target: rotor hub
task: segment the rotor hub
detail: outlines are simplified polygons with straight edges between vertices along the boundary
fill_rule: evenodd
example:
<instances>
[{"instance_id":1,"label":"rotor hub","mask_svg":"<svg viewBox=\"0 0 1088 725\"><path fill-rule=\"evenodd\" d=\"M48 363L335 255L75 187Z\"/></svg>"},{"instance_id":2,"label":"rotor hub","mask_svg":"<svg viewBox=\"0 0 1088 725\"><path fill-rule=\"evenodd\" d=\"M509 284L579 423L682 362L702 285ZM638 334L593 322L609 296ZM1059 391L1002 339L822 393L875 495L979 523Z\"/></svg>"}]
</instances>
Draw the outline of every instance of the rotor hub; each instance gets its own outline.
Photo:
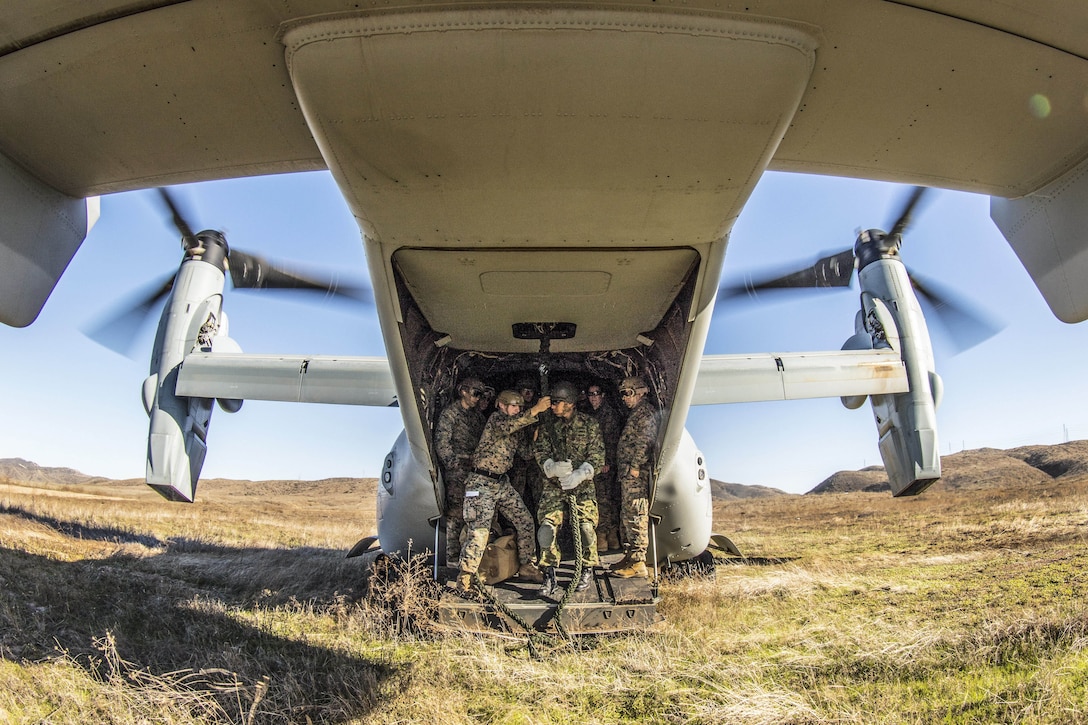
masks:
<instances>
[{"instance_id":1,"label":"rotor hub","mask_svg":"<svg viewBox=\"0 0 1088 725\"><path fill-rule=\"evenodd\" d=\"M899 258L899 251L902 241L902 235L895 233L890 234L878 229L871 229L860 232L854 246L854 254L858 261L858 267L859 271L869 264L880 259Z\"/></svg>"},{"instance_id":2,"label":"rotor hub","mask_svg":"<svg viewBox=\"0 0 1088 725\"><path fill-rule=\"evenodd\" d=\"M215 230L204 230L190 238L183 238L183 243L186 259L200 260L218 267L222 271L226 272L229 247L223 234Z\"/></svg>"}]
</instances>

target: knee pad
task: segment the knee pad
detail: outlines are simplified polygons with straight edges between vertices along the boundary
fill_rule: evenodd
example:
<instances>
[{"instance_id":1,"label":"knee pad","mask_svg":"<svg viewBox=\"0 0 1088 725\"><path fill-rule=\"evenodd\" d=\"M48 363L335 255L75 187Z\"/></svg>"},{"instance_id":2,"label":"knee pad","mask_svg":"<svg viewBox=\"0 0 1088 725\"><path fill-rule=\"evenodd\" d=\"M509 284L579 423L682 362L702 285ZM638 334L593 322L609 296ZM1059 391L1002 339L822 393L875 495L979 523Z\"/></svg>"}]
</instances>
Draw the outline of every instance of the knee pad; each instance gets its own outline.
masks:
<instances>
[{"instance_id":1,"label":"knee pad","mask_svg":"<svg viewBox=\"0 0 1088 725\"><path fill-rule=\"evenodd\" d=\"M556 527L549 522L544 522L539 528L537 532L537 541L542 551L550 549L554 543L556 538Z\"/></svg>"}]
</instances>

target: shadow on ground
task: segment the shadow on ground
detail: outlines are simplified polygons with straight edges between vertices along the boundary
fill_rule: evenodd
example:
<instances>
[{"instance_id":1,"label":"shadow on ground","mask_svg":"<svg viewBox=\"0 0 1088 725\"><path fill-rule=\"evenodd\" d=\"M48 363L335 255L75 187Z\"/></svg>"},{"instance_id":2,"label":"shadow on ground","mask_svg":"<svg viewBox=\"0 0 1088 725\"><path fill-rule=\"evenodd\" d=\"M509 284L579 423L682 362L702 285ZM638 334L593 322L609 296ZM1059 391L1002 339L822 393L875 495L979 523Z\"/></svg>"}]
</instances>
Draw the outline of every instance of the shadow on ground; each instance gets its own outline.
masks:
<instances>
[{"instance_id":1,"label":"shadow on ground","mask_svg":"<svg viewBox=\"0 0 1088 725\"><path fill-rule=\"evenodd\" d=\"M246 716L255 699L261 701L257 714L290 713L290 721L348 722L367 714L377 703L384 681L397 673L392 665L317 644L301 630L284 636L273 630L291 617L277 614L278 625L260 624L262 605L273 620L270 603L294 602L302 629L315 610L345 617L358 616L342 593L358 583L359 572L343 562L343 552L310 548L294 550L237 549L156 539L113 529L59 522L10 508L5 512L44 525L75 539L129 543L166 549L146 557L120 553L103 558L68 561L0 546L0 658L24 664L63 656L96 677L137 689L148 681L173 683L188 692L202 688L227 711ZM296 580L298 571L309 572L313 580L306 583L307 597L304 603L283 589L283 582Z\"/></svg>"}]
</instances>

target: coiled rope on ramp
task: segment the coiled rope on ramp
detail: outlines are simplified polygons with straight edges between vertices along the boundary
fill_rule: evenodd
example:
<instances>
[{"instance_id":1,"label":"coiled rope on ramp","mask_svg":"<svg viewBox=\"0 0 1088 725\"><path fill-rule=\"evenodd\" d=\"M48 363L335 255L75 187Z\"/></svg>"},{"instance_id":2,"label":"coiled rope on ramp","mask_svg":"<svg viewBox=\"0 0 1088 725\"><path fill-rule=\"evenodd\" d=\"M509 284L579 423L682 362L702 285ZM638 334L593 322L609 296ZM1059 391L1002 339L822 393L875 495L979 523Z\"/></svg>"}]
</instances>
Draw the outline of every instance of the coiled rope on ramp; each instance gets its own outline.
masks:
<instances>
[{"instance_id":1,"label":"coiled rope on ramp","mask_svg":"<svg viewBox=\"0 0 1088 725\"><path fill-rule=\"evenodd\" d=\"M575 493L570 493L567 498L567 502L574 545L575 568L573 576L558 604L552 618L559 636L568 644L577 647L579 643L566 629L562 622L562 612L574 594L583 570L583 555L584 551L580 528L580 517L576 507L577 502ZM474 572L473 581L476 589L487 603L505 615L525 631L527 640L527 647L531 656L535 658L539 656L538 645L548 642L551 637L545 632L537 630L530 625L519 615L493 596Z\"/></svg>"}]
</instances>

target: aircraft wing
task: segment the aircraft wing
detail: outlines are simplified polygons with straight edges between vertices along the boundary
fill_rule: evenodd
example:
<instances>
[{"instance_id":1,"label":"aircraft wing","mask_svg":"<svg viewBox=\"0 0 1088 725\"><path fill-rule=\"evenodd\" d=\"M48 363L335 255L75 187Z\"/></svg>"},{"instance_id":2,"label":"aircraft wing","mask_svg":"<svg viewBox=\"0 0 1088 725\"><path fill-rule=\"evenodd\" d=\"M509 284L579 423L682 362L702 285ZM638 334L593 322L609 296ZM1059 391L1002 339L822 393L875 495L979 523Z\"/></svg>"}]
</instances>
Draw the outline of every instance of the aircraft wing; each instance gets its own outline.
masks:
<instances>
[{"instance_id":1,"label":"aircraft wing","mask_svg":"<svg viewBox=\"0 0 1088 725\"><path fill-rule=\"evenodd\" d=\"M177 394L200 398L241 399L389 407L398 403L388 363L384 358L368 357L301 356L221 353L197 353L187 356L178 375ZM908 390L905 369L899 354L889 349L823 352L711 355L702 357L692 403L696 405L900 393Z\"/></svg>"},{"instance_id":2,"label":"aircraft wing","mask_svg":"<svg viewBox=\"0 0 1088 725\"><path fill-rule=\"evenodd\" d=\"M189 397L235 400L261 400L291 402L324 403L386 407L397 406L397 398L388 362L383 357L290 356L232 353L194 353L185 358L178 375L177 394Z\"/></svg>"},{"instance_id":3,"label":"aircraft wing","mask_svg":"<svg viewBox=\"0 0 1088 725\"><path fill-rule=\"evenodd\" d=\"M692 400L692 405L698 405L832 397L876 395L906 392L908 388L906 371L899 353L890 350L850 350L822 352L707 355L702 358Z\"/></svg>"},{"instance_id":4,"label":"aircraft wing","mask_svg":"<svg viewBox=\"0 0 1088 725\"><path fill-rule=\"evenodd\" d=\"M582 245L704 244L726 237L763 168L922 184L1018 199L1058 184L1067 202L1045 208L1044 215L1066 217L1088 200L1083 163L1088 156L1088 17L1081 2L1014 0L992 3L933 0L749 1L729 12L717 0L550 3L455 3L420 0L348 11L330 0L198 2L108 0L59 2L5 4L0 22L0 321L19 326L31 323L85 235L89 216L81 201L94 195L185 182L333 167L346 200L368 237L390 244L532 243L575 239ZM1088 287L1062 281L1066 261L1086 255L1083 225L1056 222L1039 231L1037 203L1004 226L1034 277L1064 320L1088 317Z\"/></svg>"}]
</instances>

